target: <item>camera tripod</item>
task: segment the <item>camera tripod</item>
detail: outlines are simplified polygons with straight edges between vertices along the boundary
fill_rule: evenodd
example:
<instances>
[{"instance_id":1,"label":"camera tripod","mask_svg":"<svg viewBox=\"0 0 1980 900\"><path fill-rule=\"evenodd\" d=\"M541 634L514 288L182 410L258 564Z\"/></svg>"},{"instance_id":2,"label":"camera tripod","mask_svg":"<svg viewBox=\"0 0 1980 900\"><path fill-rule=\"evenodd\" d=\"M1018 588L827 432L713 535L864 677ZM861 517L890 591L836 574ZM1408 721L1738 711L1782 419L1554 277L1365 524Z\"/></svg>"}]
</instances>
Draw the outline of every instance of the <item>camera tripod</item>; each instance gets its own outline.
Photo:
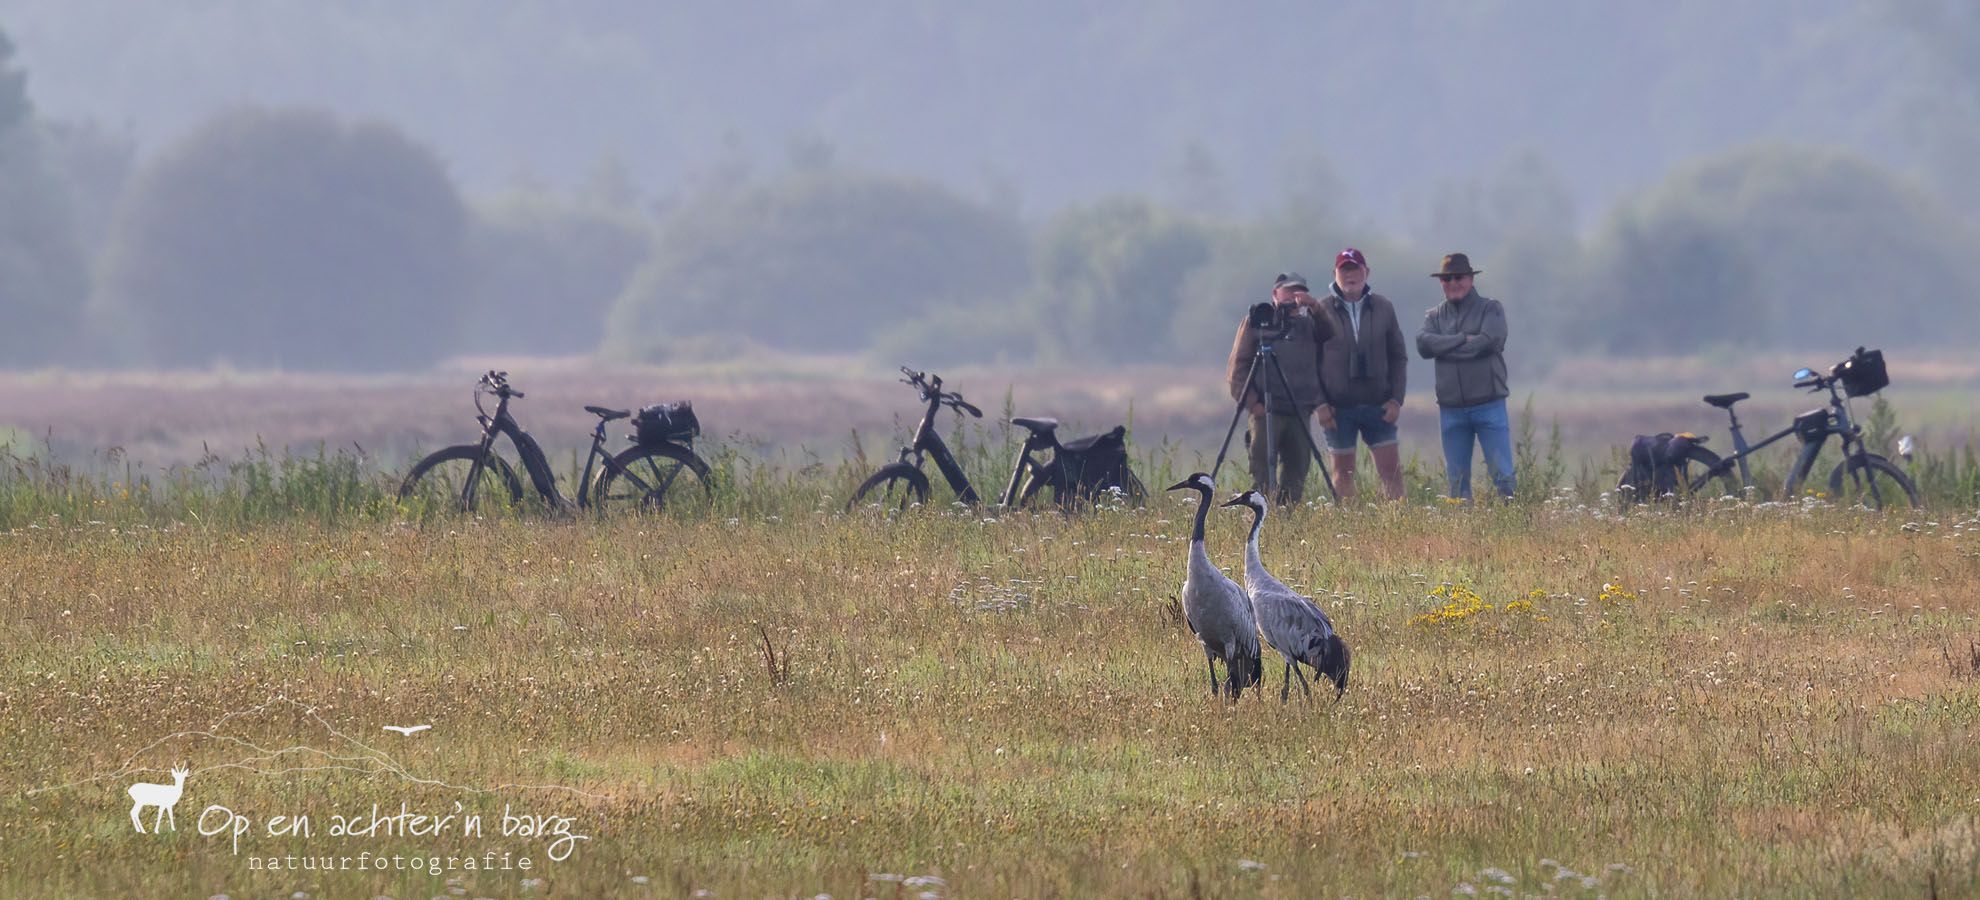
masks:
<instances>
[{"instance_id":1,"label":"camera tripod","mask_svg":"<svg viewBox=\"0 0 1980 900\"><path fill-rule=\"evenodd\" d=\"M1260 491L1277 500L1277 443L1271 440L1271 420L1276 415L1288 415L1273 412L1271 382L1260 373L1266 363L1288 396L1292 394L1290 386L1276 356L1273 339L1261 337L1251 360L1244 385L1239 392L1232 420L1210 473L1214 480L1224 461L1239 422L1246 412L1245 398L1254 386L1258 388L1265 410L1264 434L1252 436L1252 440L1266 440L1265 471ZM1314 439L1304 415L1292 413L1319 469L1321 480L1331 498L1338 500L1325 459Z\"/></svg>"}]
</instances>

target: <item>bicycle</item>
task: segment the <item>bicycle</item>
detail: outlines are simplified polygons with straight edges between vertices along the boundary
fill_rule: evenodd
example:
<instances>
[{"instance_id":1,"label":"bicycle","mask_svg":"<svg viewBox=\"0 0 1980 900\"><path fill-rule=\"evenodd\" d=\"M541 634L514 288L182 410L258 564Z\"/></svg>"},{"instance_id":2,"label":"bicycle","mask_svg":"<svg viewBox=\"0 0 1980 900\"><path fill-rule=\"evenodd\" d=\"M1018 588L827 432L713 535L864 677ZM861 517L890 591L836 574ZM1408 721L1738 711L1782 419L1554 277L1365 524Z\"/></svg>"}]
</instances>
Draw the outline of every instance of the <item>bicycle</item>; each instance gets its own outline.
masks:
<instances>
[{"instance_id":1,"label":"bicycle","mask_svg":"<svg viewBox=\"0 0 1980 900\"><path fill-rule=\"evenodd\" d=\"M1127 464L1124 426L1109 432L1061 444L1056 437L1057 419L1016 417L1010 423L1027 429L1028 435L1014 462L1011 478L1000 499L1004 508L1029 506L1043 490L1050 489L1055 503L1066 510L1081 502L1094 500L1104 491L1116 487L1135 504L1145 501L1146 490ZM881 468L858 487L848 505L849 511L877 496L879 505L905 507L912 503L926 503L931 484L921 468L924 458L932 458L960 501L973 506L980 501L975 489L933 426L943 405L979 419L983 413L954 392L942 391L942 378L902 367L903 382L917 389L927 406L909 445L902 448L898 460ZM1043 461L1036 455L1051 451L1050 461Z\"/></svg>"},{"instance_id":2,"label":"bicycle","mask_svg":"<svg viewBox=\"0 0 1980 900\"><path fill-rule=\"evenodd\" d=\"M981 410L963 399L960 393L942 391L942 378L902 367L902 382L916 388L926 406L909 445L902 447L897 461L883 466L860 485L847 504L848 511L861 505L872 495L884 507L893 506L898 492L900 510L914 503L926 503L930 490L930 481L921 469L924 459L931 457L961 502L975 506L980 500L966 474L935 430L934 422L942 407L947 406L963 414L981 419Z\"/></svg>"},{"instance_id":3,"label":"bicycle","mask_svg":"<svg viewBox=\"0 0 1980 900\"><path fill-rule=\"evenodd\" d=\"M477 513L483 503L505 502L512 506L521 504L525 488L509 461L494 451L497 438L507 435L536 491L553 510L567 511L574 505L561 494L547 459L537 442L519 426L509 410L509 401L526 396L508 383L506 372L489 371L477 381L474 399L482 431L478 442L447 447L422 458L405 477L398 494L403 501L419 494L454 498L458 511ZM598 416L579 486L575 507L663 509L671 495L682 495L693 506L711 502L710 467L689 445L698 426L662 427L657 434L644 420L638 420L643 438L616 456L605 449L607 423L633 417L633 412L586 405L585 410ZM497 397L497 409L490 415L483 405L483 396ZM675 489L683 473L693 482Z\"/></svg>"},{"instance_id":4,"label":"bicycle","mask_svg":"<svg viewBox=\"0 0 1980 900\"><path fill-rule=\"evenodd\" d=\"M1805 482L1830 436L1841 437L1845 458L1831 471L1828 481L1829 495L1839 501L1846 499L1872 509L1881 509L1887 499L1901 498L1915 509L1923 505L1913 480L1887 457L1867 451L1862 429L1853 416L1847 399L1871 394L1889 384L1881 352L1858 348L1850 359L1832 366L1827 376L1805 367L1794 373L1794 387L1830 394L1827 406L1799 414L1787 428L1751 445L1745 438L1733 405L1752 396L1744 392L1705 396L1704 403L1727 411L1735 453L1725 458L1694 444L1677 461L1692 494L1708 490L1716 480L1723 495L1738 495L1742 489L1756 486L1747 460L1766 447L1793 434L1803 443L1785 483L1785 497L1794 497ZM1688 463L1703 465L1704 472L1691 478Z\"/></svg>"}]
</instances>

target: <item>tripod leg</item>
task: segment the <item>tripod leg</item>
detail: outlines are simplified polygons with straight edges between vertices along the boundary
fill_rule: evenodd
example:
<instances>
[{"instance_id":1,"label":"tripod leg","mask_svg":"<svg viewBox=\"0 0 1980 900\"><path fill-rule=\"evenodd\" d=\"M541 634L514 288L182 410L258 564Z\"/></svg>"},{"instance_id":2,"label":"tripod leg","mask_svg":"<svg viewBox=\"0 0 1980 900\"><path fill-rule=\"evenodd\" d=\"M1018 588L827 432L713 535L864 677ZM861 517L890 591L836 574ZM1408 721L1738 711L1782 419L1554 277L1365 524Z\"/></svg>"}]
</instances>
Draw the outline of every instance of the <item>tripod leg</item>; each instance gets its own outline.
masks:
<instances>
[{"instance_id":1,"label":"tripod leg","mask_svg":"<svg viewBox=\"0 0 1980 900\"><path fill-rule=\"evenodd\" d=\"M1210 475L1214 481L1227 455L1229 447L1237 426L1246 411L1243 398L1249 395L1251 389L1256 382L1258 371L1258 357L1255 353L1247 374L1243 387L1239 392L1239 398L1236 403L1232 419L1225 438L1211 470Z\"/></svg>"},{"instance_id":2,"label":"tripod leg","mask_svg":"<svg viewBox=\"0 0 1980 900\"><path fill-rule=\"evenodd\" d=\"M1305 416L1295 416L1301 433L1305 439L1306 445L1319 467L1321 479L1332 499L1338 500L1339 496L1332 482L1328 467L1323 454L1310 429ZM1280 384L1290 392L1289 382L1275 356L1272 360L1272 366L1279 379Z\"/></svg>"}]
</instances>

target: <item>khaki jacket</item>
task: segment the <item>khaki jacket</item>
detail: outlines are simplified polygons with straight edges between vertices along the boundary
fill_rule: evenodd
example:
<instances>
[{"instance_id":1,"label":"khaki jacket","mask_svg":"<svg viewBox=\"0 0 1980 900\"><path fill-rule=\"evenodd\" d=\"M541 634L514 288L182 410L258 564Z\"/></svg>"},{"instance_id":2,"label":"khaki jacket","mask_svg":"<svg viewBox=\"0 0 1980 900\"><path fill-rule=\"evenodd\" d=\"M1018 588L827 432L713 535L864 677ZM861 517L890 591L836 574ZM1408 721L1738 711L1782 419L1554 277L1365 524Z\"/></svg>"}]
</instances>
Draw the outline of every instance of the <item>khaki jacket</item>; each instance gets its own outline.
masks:
<instances>
[{"instance_id":1,"label":"khaki jacket","mask_svg":"<svg viewBox=\"0 0 1980 900\"><path fill-rule=\"evenodd\" d=\"M1324 387L1334 406L1379 406L1391 401L1403 404L1407 380L1408 348L1392 303L1384 296L1368 290L1363 297L1359 333L1355 331L1346 300L1333 289L1321 297L1321 308L1328 318L1334 334L1322 345L1321 376Z\"/></svg>"},{"instance_id":2,"label":"khaki jacket","mask_svg":"<svg viewBox=\"0 0 1980 900\"><path fill-rule=\"evenodd\" d=\"M1506 317L1501 304L1474 291L1456 303L1447 300L1426 313L1424 325L1416 340L1419 355L1436 361L1436 398L1440 407L1467 407L1509 397L1509 390L1506 367L1502 353L1508 334Z\"/></svg>"},{"instance_id":3,"label":"khaki jacket","mask_svg":"<svg viewBox=\"0 0 1980 900\"><path fill-rule=\"evenodd\" d=\"M1241 319L1229 363L1227 376L1229 395L1247 405L1260 396L1258 387L1270 379L1273 413L1309 413L1325 401L1320 376L1321 345L1334 334L1329 317L1302 308L1290 317L1290 334L1273 342L1275 356L1293 395L1288 398L1275 373L1263 360L1250 394L1241 396L1260 339L1247 318Z\"/></svg>"}]
</instances>

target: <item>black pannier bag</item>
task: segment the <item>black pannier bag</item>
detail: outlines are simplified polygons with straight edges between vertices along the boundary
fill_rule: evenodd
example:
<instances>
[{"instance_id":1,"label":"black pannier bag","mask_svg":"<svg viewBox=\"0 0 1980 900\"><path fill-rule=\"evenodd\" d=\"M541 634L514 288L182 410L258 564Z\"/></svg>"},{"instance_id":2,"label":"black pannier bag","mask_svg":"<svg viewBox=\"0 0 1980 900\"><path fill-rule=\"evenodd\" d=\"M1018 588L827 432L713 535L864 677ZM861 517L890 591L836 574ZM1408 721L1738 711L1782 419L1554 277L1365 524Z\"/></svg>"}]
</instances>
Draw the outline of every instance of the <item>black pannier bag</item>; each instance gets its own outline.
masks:
<instances>
[{"instance_id":1,"label":"black pannier bag","mask_svg":"<svg viewBox=\"0 0 1980 900\"><path fill-rule=\"evenodd\" d=\"M1633 497L1626 495L1624 499L1650 500L1677 493L1686 486L1682 476L1686 475L1686 465L1692 448L1704 443L1706 438L1686 432L1635 436L1630 448L1630 464L1618 484L1618 491L1628 488Z\"/></svg>"},{"instance_id":2,"label":"black pannier bag","mask_svg":"<svg viewBox=\"0 0 1980 900\"><path fill-rule=\"evenodd\" d=\"M1867 396L1890 385L1882 350L1868 350L1858 347L1851 358L1832 367L1831 375L1841 381L1847 396L1852 397Z\"/></svg>"},{"instance_id":3,"label":"black pannier bag","mask_svg":"<svg viewBox=\"0 0 1980 900\"><path fill-rule=\"evenodd\" d=\"M1078 498L1089 501L1111 488L1128 489L1128 454L1125 443L1125 426L1117 426L1109 432L1079 439L1062 444L1059 452L1066 479Z\"/></svg>"},{"instance_id":4,"label":"black pannier bag","mask_svg":"<svg viewBox=\"0 0 1980 900\"><path fill-rule=\"evenodd\" d=\"M636 427L636 440L642 447L665 443L690 443L700 432L699 422L688 400L641 407L631 422Z\"/></svg>"}]
</instances>

